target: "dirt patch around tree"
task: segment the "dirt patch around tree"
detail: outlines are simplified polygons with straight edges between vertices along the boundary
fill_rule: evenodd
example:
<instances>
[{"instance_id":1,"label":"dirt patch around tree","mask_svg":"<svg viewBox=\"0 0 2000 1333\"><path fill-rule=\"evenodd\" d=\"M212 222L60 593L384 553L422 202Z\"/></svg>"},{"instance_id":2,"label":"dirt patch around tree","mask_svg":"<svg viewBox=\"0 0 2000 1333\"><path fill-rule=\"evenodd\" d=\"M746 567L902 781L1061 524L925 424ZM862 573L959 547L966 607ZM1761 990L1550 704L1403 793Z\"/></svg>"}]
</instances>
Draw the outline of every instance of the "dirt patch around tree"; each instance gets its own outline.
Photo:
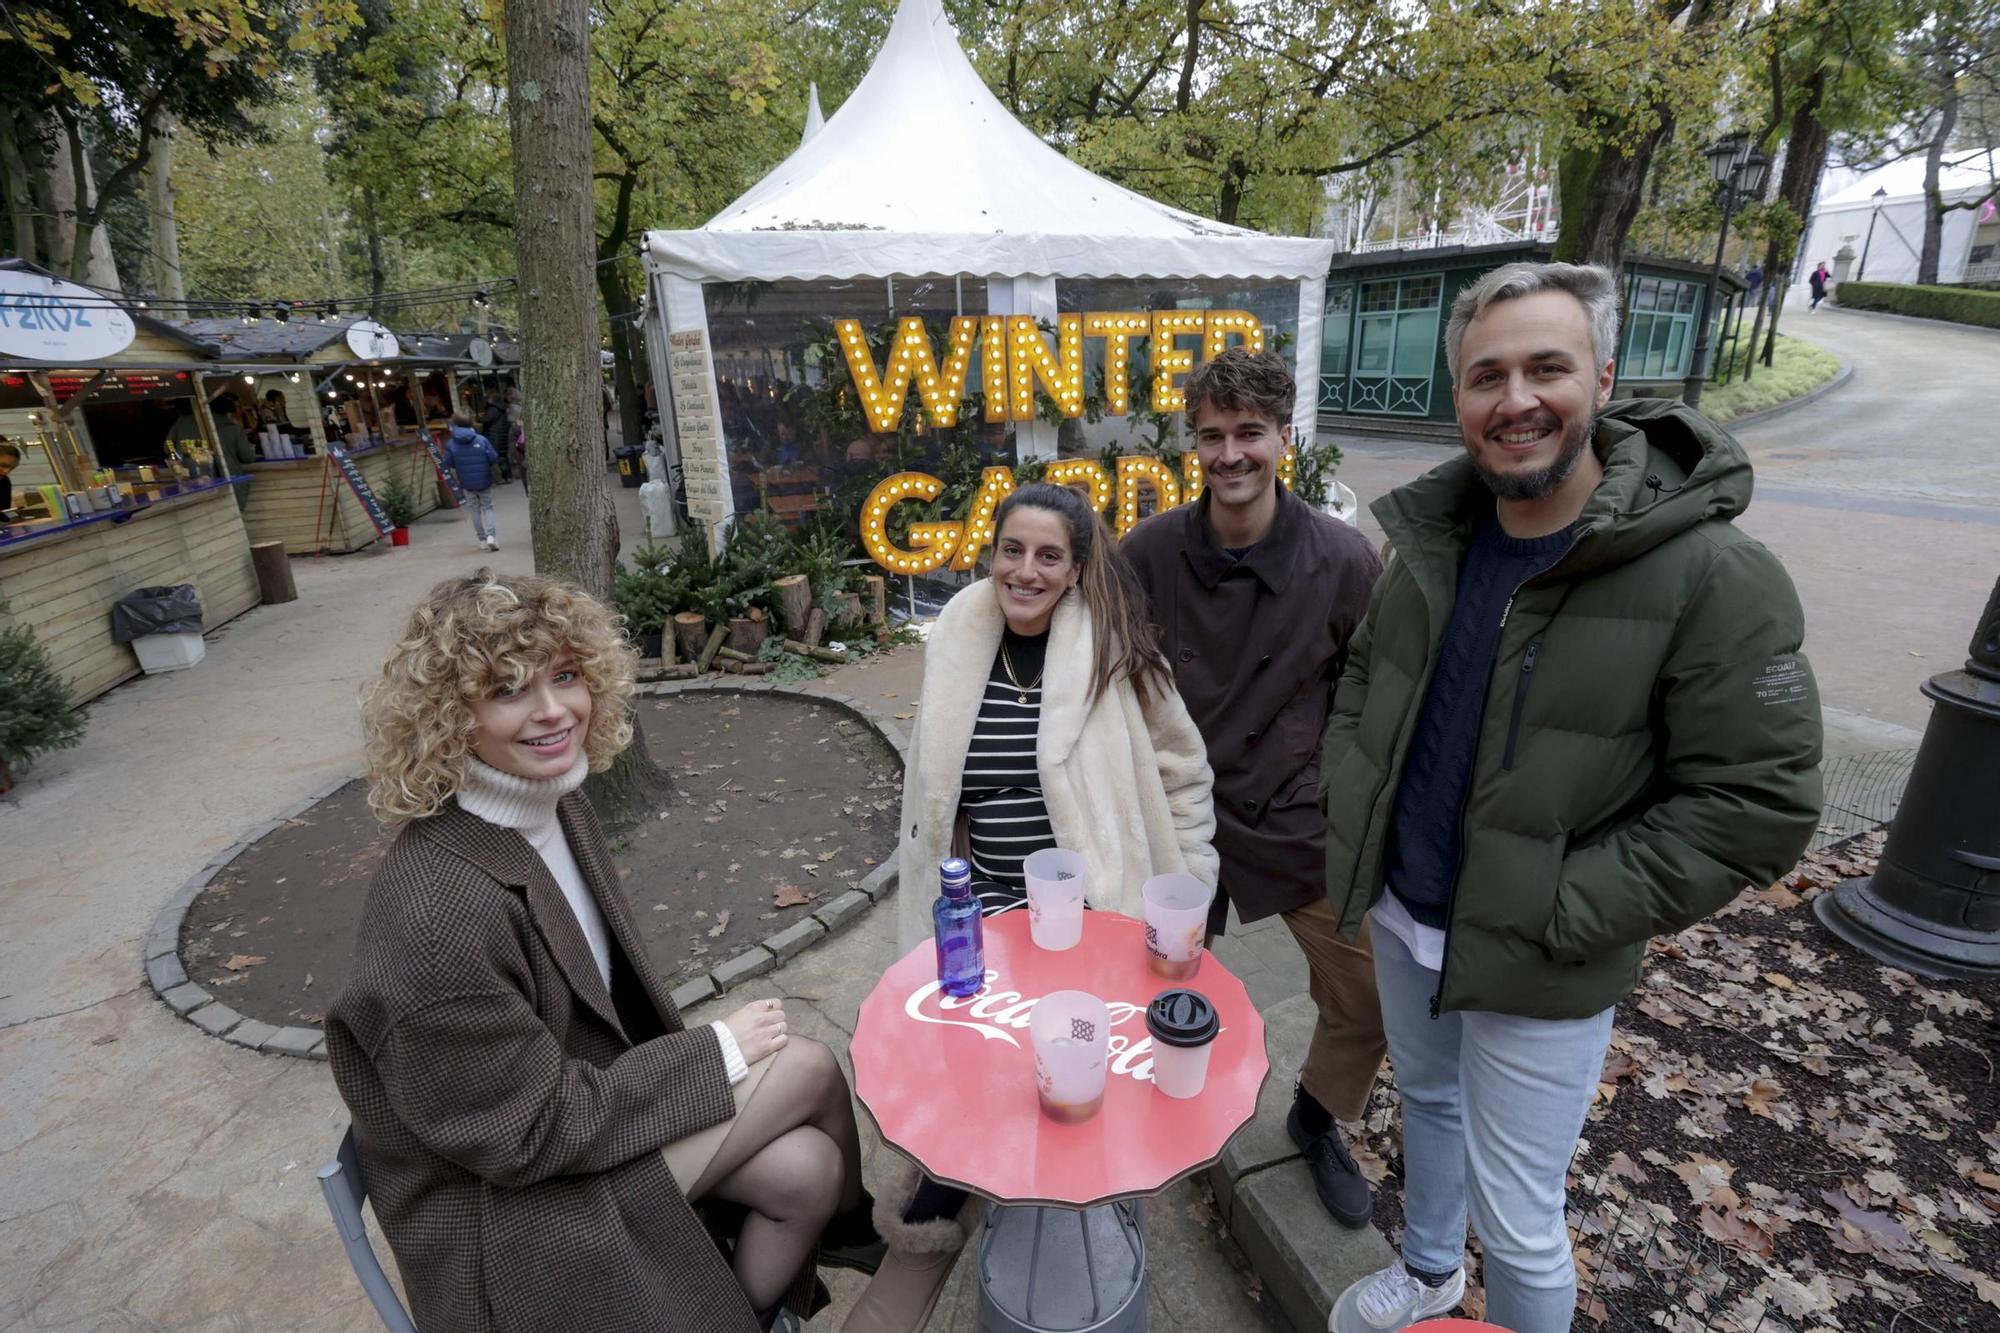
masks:
<instances>
[{"instance_id":1,"label":"dirt patch around tree","mask_svg":"<svg viewBox=\"0 0 2000 1333\"><path fill-rule=\"evenodd\" d=\"M877 733L842 709L798 696L691 691L669 698L637 700L640 730L654 759L672 771L679 795L666 810L612 837L613 855L649 958L668 986L698 976L856 884L895 848L902 769L895 752ZM367 809L364 784L356 780L251 846L217 874L183 919L180 953L188 975L242 1014L274 1024L318 1024L351 973L351 952L372 874L392 839Z\"/></svg>"},{"instance_id":2,"label":"dirt patch around tree","mask_svg":"<svg viewBox=\"0 0 2000 1333\"><path fill-rule=\"evenodd\" d=\"M1874 872L1880 833L1840 851L1812 855L1776 886L1745 892L1714 918L1652 944L1644 981L1619 1011L1599 1090L1570 1171L1569 1218L1581 1288L1575 1329L1666 1330L1678 1333L1804 1333L1813 1330L1986 1333L2000 1327L2000 1091L1995 1059L2000 1033L1990 987L1923 979L1878 963L1830 935L1813 916L1811 900L1849 878ZM1402 1229L1399 1105L1389 1082L1378 1086L1356 1158L1378 1186L1377 1224L1397 1243ZM1483 1290L1475 1282L1462 1309L1473 1318L1484 1312ZM1468 1247L1469 1274L1477 1276L1477 1242Z\"/></svg>"}]
</instances>

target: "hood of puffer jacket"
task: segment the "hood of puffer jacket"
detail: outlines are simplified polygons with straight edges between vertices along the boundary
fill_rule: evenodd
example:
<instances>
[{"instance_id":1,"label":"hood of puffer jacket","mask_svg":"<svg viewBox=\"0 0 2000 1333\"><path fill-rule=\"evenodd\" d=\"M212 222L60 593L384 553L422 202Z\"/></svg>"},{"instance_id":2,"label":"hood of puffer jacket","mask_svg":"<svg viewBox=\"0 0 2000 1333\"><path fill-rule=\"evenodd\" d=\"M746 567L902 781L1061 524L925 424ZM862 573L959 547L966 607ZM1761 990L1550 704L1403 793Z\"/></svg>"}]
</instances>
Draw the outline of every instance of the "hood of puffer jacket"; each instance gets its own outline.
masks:
<instances>
[{"instance_id":1,"label":"hood of puffer jacket","mask_svg":"<svg viewBox=\"0 0 2000 1333\"><path fill-rule=\"evenodd\" d=\"M1592 446L1604 468L1604 477L1579 514L1577 544L1553 574L1568 576L1626 563L1703 521L1734 518L1748 507L1753 487L1752 466L1741 445L1720 426L1675 399L1628 399L1611 402L1599 417ZM1476 521L1491 509L1491 493L1463 454L1375 501L1371 508L1402 559L1450 558L1451 578Z\"/></svg>"},{"instance_id":2,"label":"hood of puffer jacket","mask_svg":"<svg viewBox=\"0 0 2000 1333\"><path fill-rule=\"evenodd\" d=\"M470 427L453 424L450 429L449 438L452 443L463 445L471 445L479 435L478 431Z\"/></svg>"}]
</instances>

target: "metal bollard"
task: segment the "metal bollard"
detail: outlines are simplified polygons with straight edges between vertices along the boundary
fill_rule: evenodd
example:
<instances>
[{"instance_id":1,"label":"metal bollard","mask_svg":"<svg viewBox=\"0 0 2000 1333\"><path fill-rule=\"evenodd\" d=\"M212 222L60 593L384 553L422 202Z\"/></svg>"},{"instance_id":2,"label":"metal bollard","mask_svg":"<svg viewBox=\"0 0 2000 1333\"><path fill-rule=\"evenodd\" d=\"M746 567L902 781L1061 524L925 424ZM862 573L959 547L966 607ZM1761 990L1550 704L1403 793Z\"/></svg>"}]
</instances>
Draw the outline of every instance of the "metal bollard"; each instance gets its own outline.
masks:
<instances>
[{"instance_id":1,"label":"metal bollard","mask_svg":"<svg viewBox=\"0 0 2000 1333\"><path fill-rule=\"evenodd\" d=\"M2000 976L2000 581L1996 581L1962 670L1934 675L1922 688L1935 706L1875 875L1848 881L1814 901L1816 915L1829 930L1872 956L1909 971L1933 978L1985 979Z\"/></svg>"}]
</instances>

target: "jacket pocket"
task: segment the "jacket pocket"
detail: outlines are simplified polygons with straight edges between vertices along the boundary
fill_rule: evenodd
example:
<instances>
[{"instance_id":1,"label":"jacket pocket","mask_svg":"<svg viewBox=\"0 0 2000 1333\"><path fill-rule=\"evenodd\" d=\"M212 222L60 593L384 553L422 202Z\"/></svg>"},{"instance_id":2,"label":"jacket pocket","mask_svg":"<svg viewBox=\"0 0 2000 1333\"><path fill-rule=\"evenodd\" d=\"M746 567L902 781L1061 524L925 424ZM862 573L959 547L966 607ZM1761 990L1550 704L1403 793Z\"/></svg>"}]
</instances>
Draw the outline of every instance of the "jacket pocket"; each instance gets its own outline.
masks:
<instances>
[{"instance_id":1,"label":"jacket pocket","mask_svg":"<svg viewBox=\"0 0 2000 1333\"><path fill-rule=\"evenodd\" d=\"M1508 724L1502 767L1503 772L1514 770L1519 738L1526 704L1541 648L1541 638L1536 638L1526 646L1518 673Z\"/></svg>"}]
</instances>

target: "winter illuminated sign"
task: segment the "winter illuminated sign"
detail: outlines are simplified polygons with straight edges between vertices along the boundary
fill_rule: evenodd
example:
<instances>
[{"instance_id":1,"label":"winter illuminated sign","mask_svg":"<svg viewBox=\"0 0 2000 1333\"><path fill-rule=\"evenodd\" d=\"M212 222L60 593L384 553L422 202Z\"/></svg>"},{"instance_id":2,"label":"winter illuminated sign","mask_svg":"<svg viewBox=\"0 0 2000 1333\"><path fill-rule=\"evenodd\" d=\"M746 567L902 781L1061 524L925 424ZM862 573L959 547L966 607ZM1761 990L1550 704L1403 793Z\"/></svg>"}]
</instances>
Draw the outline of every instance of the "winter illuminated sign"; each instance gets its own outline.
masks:
<instances>
[{"instance_id":1,"label":"winter illuminated sign","mask_svg":"<svg viewBox=\"0 0 2000 1333\"><path fill-rule=\"evenodd\" d=\"M401 349L395 334L375 320L356 320L346 331L346 343L354 355L365 360L377 360L396 357Z\"/></svg>"},{"instance_id":2,"label":"winter illuminated sign","mask_svg":"<svg viewBox=\"0 0 2000 1333\"><path fill-rule=\"evenodd\" d=\"M1184 411L1185 399L1178 380L1194 369L1197 353L1180 339L1199 339L1203 358L1215 357L1235 339L1260 352L1265 344L1265 328L1253 313L1237 310L1171 310L1075 313L1058 315L1053 346L1032 314L952 317L941 350L919 316L902 317L889 345L885 364L877 367L859 319L837 319L834 327L871 428L875 433L894 433L912 384L933 426L956 426L973 351L979 349L986 422L1033 420L1038 387L1056 403L1065 417L1081 417L1085 412L1084 339L1103 339L1105 408L1114 417L1128 414L1133 341L1151 339L1152 407L1155 412Z\"/></svg>"},{"instance_id":3,"label":"winter illuminated sign","mask_svg":"<svg viewBox=\"0 0 2000 1333\"><path fill-rule=\"evenodd\" d=\"M0 271L0 355L36 361L81 364L102 360L125 350L134 340L135 328L132 318L99 292L46 275L23 271Z\"/></svg>"},{"instance_id":4,"label":"winter illuminated sign","mask_svg":"<svg viewBox=\"0 0 2000 1333\"><path fill-rule=\"evenodd\" d=\"M960 571L974 571L980 551L996 537L993 519L998 505L1015 489L1013 471L1005 467L988 467L961 520L912 523L908 530L909 550L894 545L888 535L888 515L899 503L935 501L945 486L936 476L910 471L888 476L872 490L862 508L860 528L864 549L879 566L895 574L927 574L947 566ZM1139 521L1142 493L1150 492L1157 512L1197 500L1204 486L1198 455L1192 450L1182 456L1179 476L1163 459L1146 454L1117 457L1114 478L1097 459L1059 459L1048 463L1042 478L1052 484L1089 489L1089 503L1102 514L1116 502L1114 527L1121 538ZM1295 485L1297 451L1289 446L1279 455L1278 476L1288 489Z\"/></svg>"}]
</instances>

